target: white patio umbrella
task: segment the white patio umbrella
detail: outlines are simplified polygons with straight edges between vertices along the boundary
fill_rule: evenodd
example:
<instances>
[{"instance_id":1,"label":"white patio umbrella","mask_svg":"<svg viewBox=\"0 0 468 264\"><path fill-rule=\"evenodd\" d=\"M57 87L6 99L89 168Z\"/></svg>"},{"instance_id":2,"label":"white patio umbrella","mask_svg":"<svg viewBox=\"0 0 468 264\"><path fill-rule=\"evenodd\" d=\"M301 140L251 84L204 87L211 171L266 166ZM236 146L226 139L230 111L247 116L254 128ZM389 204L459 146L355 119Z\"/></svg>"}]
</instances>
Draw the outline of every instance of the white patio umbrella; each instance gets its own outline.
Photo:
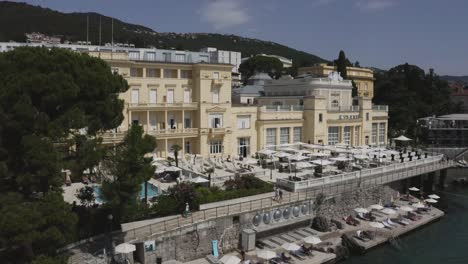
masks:
<instances>
[{"instance_id":1,"label":"white patio umbrella","mask_svg":"<svg viewBox=\"0 0 468 264\"><path fill-rule=\"evenodd\" d=\"M325 166L329 165L334 164L334 162L327 160L323 159L320 159L311 161L313 163L318 165Z\"/></svg>"},{"instance_id":2,"label":"white patio umbrella","mask_svg":"<svg viewBox=\"0 0 468 264\"><path fill-rule=\"evenodd\" d=\"M434 199L425 199L426 202L431 203L437 203L438 201Z\"/></svg>"},{"instance_id":3,"label":"white patio umbrella","mask_svg":"<svg viewBox=\"0 0 468 264\"><path fill-rule=\"evenodd\" d=\"M295 251L300 249L300 246L296 245L298 244L290 243L284 243L283 245L282 243L282 248L288 251Z\"/></svg>"},{"instance_id":4,"label":"white patio umbrella","mask_svg":"<svg viewBox=\"0 0 468 264\"><path fill-rule=\"evenodd\" d=\"M373 204L375 205L371 205L370 208L373 209L378 210L382 210L384 207L382 205L378 204Z\"/></svg>"},{"instance_id":5,"label":"white patio umbrella","mask_svg":"<svg viewBox=\"0 0 468 264\"><path fill-rule=\"evenodd\" d=\"M236 256L230 255L224 255L220 260L221 263L226 264L237 264L241 262L241 259Z\"/></svg>"},{"instance_id":6,"label":"white patio umbrella","mask_svg":"<svg viewBox=\"0 0 468 264\"><path fill-rule=\"evenodd\" d=\"M367 213L370 211L364 208L355 208L354 211L358 213Z\"/></svg>"},{"instance_id":7,"label":"white patio umbrella","mask_svg":"<svg viewBox=\"0 0 468 264\"><path fill-rule=\"evenodd\" d=\"M317 165L314 165L308 162L298 162L296 163L295 164L296 168L300 169L309 168L315 167Z\"/></svg>"},{"instance_id":8,"label":"white patio umbrella","mask_svg":"<svg viewBox=\"0 0 468 264\"><path fill-rule=\"evenodd\" d=\"M289 160L293 160L300 161L305 160L310 158L304 156L298 155L292 155L288 157Z\"/></svg>"},{"instance_id":9,"label":"white patio umbrella","mask_svg":"<svg viewBox=\"0 0 468 264\"><path fill-rule=\"evenodd\" d=\"M269 260L276 257L276 253L272 251L268 250L257 250L256 253L257 257L262 259Z\"/></svg>"},{"instance_id":10,"label":"white patio umbrella","mask_svg":"<svg viewBox=\"0 0 468 264\"><path fill-rule=\"evenodd\" d=\"M115 247L115 252L118 253L123 254L127 254L136 251L136 246L132 244L127 243L123 243L118 245Z\"/></svg>"},{"instance_id":11,"label":"white patio umbrella","mask_svg":"<svg viewBox=\"0 0 468 264\"><path fill-rule=\"evenodd\" d=\"M355 159L364 160L368 159L370 158L366 155L355 155L353 156Z\"/></svg>"},{"instance_id":12,"label":"white patio umbrella","mask_svg":"<svg viewBox=\"0 0 468 264\"><path fill-rule=\"evenodd\" d=\"M272 150L266 149L264 149L259 151L256 153L266 155L271 155L277 152Z\"/></svg>"},{"instance_id":13,"label":"white patio umbrella","mask_svg":"<svg viewBox=\"0 0 468 264\"><path fill-rule=\"evenodd\" d=\"M246 158L241 161L245 164L252 165L257 164L257 160L255 159L250 158Z\"/></svg>"},{"instance_id":14,"label":"white patio umbrella","mask_svg":"<svg viewBox=\"0 0 468 264\"><path fill-rule=\"evenodd\" d=\"M369 225L374 228L383 228L385 227L382 223L378 222L370 222Z\"/></svg>"},{"instance_id":15,"label":"white patio umbrella","mask_svg":"<svg viewBox=\"0 0 468 264\"><path fill-rule=\"evenodd\" d=\"M299 150L289 147L285 147L280 149L285 152L290 152L295 153L299 151Z\"/></svg>"},{"instance_id":16,"label":"white patio umbrella","mask_svg":"<svg viewBox=\"0 0 468 264\"><path fill-rule=\"evenodd\" d=\"M427 196L430 198L435 199L440 199L440 197L439 196L435 194L432 194Z\"/></svg>"},{"instance_id":17,"label":"white patio umbrella","mask_svg":"<svg viewBox=\"0 0 468 264\"><path fill-rule=\"evenodd\" d=\"M171 166L172 167L168 167L164 168L164 171L169 172L175 172L183 170L177 167Z\"/></svg>"},{"instance_id":18,"label":"white patio umbrella","mask_svg":"<svg viewBox=\"0 0 468 264\"><path fill-rule=\"evenodd\" d=\"M278 152L273 155L280 158L288 157L292 155L291 154L284 152Z\"/></svg>"},{"instance_id":19,"label":"white patio umbrella","mask_svg":"<svg viewBox=\"0 0 468 264\"><path fill-rule=\"evenodd\" d=\"M330 158L330 160L342 162L344 161L348 161L352 160L352 158L344 157L338 156L340 157Z\"/></svg>"},{"instance_id":20,"label":"white patio umbrella","mask_svg":"<svg viewBox=\"0 0 468 264\"><path fill-rule=\"evenodd\" d=\"M399 208L401 209L400 210L407 212L415 211L413 210L415 209L409 206L403 206Z\"/></svg>"},{"instance_id":21,"label":"white patio umbrella","mask_svg":"<svg viewBox=\"0 0 468 264\"><path fill-rule=\"evenodd\" d=\"M405 137L407 136L402 135L396 138L393 138L393 140L398 141L408 141L412 140L412 139Z\"/></svg>"},{"instance_id":22,"label":"white patio umbrella","mask_svg":"<svg viewBox=\"0 0 468 264\"><path fill-rule=\"evenodd\" d=\"M306 243L315 245L321 243L322 241L319 237L313 236L309 236L305 238L304 241Z\"/></svg>"},{"instance_id":23,"label":"white patio umbrella","mask_svg":"<svg viewBox=\"0 0 468 264\"><path fill-rule=\"evenodd\" d=\"M198 177L190 179L189 181L195 183L205 183L209 182L209 180L204 178L200 176L198 176Z\"/></svg>"},{"instance_id":24,"label":"white patio umbrella","mask_svg":"<svg viewBox=\"0 0 468 264\"><path fill-rule=\"evenodd\" d=\"M396 211L390 208L385 208L380 211L388 215L393 215L397 213Z\"/></svg>"},{"instance_id":25,"label":"white patio umbrella","mask_svg":"<svg viewBox=\"0 0 468 264\"><path fill-rule=\"evenodd\" d=\"M330 154L321 152L313 152L315 153L310 153L309 156L314 157L326 157L330 156Z\"/></svg>"},{"instance_id":26,"label":"white patio umbrella","mask_svg":"<svg viewBox=\"0 0 468 264\"><path fill-rule=\"evenodd\" d=\"M409 190L412 191L419 191L419 189L415 187L410 187Z\"/></svg>"}]
</instances>

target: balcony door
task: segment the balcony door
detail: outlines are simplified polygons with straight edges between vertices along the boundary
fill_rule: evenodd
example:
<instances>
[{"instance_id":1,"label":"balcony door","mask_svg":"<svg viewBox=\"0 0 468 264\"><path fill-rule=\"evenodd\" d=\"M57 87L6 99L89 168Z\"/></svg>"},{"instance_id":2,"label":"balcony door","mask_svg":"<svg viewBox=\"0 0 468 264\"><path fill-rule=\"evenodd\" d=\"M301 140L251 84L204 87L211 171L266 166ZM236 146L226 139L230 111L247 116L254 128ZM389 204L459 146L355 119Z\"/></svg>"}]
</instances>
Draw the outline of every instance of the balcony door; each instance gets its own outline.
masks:
<instances>
[{"instance_id":1,"label":"balcony door","mask_svg":"<svg viewBox=\"0 0 468 264\"><path fill-rule=\"evenodd\" d=\"M131 103L134 104L138 104L139 102L139 89L132 89L131 94Z\"/></svg>"},{"instance_id":2,"label":"balcony door","mask_svg":"<svg viewBox=\"0 0 468 264\"><path fill-rule=\"evenodd\" d=\"M176 122L174 114L169 114L168 116L168 120L169 128L172 129L176 129Z\"/></svg>"},{"instance_id":3,"label":"balcony door","mask_svg":"<svg viewBox=\"0 0 468 264\"><path fill-rule=\"evenodd\" d=\"M185 88L184 93L184 103L190 103L191 101L191 97L190 95L191 93L189 88Z\"/></svg>"},{"instance_id":4,"label":"balcony door","mask_svg":"<svg viewBox=\"0 0 468 264\"><path fill-rule=\"evenodd\" d=\"M157 90L155 89L151 89L150 92L150 104L156 104L157 102Z\"/></svg>"},{"instance_id":5,"label":"balcony door","mask_svg":"<svg viewBox=\"0 0 468 264\"><path fill-rule=\"evenodd\" d=\"M167 103L171 104L174 103L174 89L168 89L167 92Z\"/></svg>"}]
</instances>

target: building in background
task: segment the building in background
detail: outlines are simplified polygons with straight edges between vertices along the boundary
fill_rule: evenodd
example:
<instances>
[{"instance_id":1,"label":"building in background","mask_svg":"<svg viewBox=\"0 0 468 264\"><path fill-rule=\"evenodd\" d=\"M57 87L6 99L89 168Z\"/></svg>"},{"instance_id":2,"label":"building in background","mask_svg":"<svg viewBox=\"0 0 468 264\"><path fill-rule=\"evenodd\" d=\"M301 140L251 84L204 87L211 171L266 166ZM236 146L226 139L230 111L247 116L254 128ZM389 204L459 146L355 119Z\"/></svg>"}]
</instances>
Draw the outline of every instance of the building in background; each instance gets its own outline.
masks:
<instances>
[{"instance_id":1,"label":"building in background","mask_svg":"<svg viewBox=\"0 0 468 264\"><path fill-rule=\"evenodd\" d=\"M129 84L129 89L119 96L124 102L124 120L118 128L102 135L104 144L113 144L121 142L132 124L141 125L146 133L155 137L157 141L156 154L161 157L166 157L172 153L171 149L174 144L182 147L181 154L199 154L205 156L238 156L247 157L264 148L272 148L300 142L320 143L333 145L339 143L350 145L387 145L387 130L388 108L384 106L373 106L370 97L358 97L359 105L353 105L351 81L342 79L337 73L332 72L328 77L318 78L309 77L293 79L289 77L273 80L264 74L257 74L250 79L251 86L258 86L255 90L256 95L249 99L246 92L232 95L232 64L214 62L210 59L211 53L124 47L66 45L66 44L48 46L64 48L88 54L102 59L108 63L112 71L123 76ZM20 46L42 46L34 43L0 43L0 51L8 51Z\"/></svg>"},{"instance_id":2,"label":"building in background","mask_svg":"<svg viewBox=\"0 0 468 264\"><path fill-rule=\"evenodd\" d=\"M468 85L461 83L453 82L449 84L449 85L452 90L452 94L451 95L453 102L462 104L462 110L464 113L468 113Z\"/></svg>"},{"instance_id":3,"label":"building in background","mask_svg":"<svg viewBox=\"0 0 468 264\"><path fill-rule=\"evenodd\" d=\"M292 59L286 58L278 55L260 54L256 54L258 55L253 55L256 56L261 56L275 58L279 59L282 64L283 64L283 68L287 68L292 67L293 63ZM248 57L242 58L242 62L243 62L254 56L249 56L251 57Z\"/></svg>"},{"instance_id":4,"label":"building in background","mask_svg":"<svg viewBox=\"0 0 468 264\"><path fill-rule=\"evenodd\" d=\"M240 85L240 77L239 70L238 70L241 63L241 52L218 50L217 48L211 47L207 47L200 50L201 52L205 52L210 54L210 62L214 63L229 64L233 65L232 72L232 83L233 87L239 87Z\"/></svg>"},{"instance_id":5,"label":"building in background","mask_svg":"<svg viewBox=\"0 0 468 264\"><path fill-rule=\"evenodd\" d=\"M353 67L346 67L348 79L353 80L357 87L358 92L358 96L362 97L371 98L374 96L374 75L372 70L367 68ZM320 63L312 66L306 67L300 67L298 70L298 75L305 75L309 74L314 75L318 77L325 77L336 70L336 66L328 65L325 63Z\"/></svg>"},{"instance_id":6,"label":"building in background","mask_svg":"<svg viewBox=\"0 0 468 264\"><path fill-rule=\"evenodd\" d=\"M417 120L418 135L424 144L433 147L468 147L468 114L448 114L450 115L437 116L422 118Z\"/></svg>"},{"instance_id":7,"label":"building in background","mask_svg":"<svg viewBox=\"0 0 468 264\"><path fill-rule=\"evenodd\" d=\"M246 85L241 87L236 88L232 90L232 98L233 104L241 104L250 105L257 104L257 99L262 96L264 91L263 88L266 82L273 79L266 73L256 73L248 79Z\"/></svg>"}]
</instances>

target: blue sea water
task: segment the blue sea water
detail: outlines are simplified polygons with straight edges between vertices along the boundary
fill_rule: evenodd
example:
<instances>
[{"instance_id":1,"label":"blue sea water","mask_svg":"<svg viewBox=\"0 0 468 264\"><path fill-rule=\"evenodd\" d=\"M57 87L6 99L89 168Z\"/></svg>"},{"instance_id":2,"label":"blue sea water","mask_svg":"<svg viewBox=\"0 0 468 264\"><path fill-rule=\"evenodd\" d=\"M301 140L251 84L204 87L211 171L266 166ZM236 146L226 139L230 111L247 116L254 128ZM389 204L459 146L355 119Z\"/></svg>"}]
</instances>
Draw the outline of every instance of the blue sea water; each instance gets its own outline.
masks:
<instances>
[{"instance_id":1,"label":"blue sea water","mask_svg":"<svg viewBox=\"0 0 468 264\"><path fill-rule=\"evenodd\" d=\"M397 239L398 247L388 244L371 250L364 255L358 256L353 256L348 260L344 261L345 264L362 264L366 263L381 264L468 264L468 188L460 188L442 193L442 203L447 203L446 215L440 220Z\"/></svg>"},{"instance_id":2,"label":"blue sea water","mask_svg":"<svg viewBox=\"0 0 468 264\"><path fill-rule=\"evenodd\" d=\"M159 192L158 187L148 182L148 186L147 190L148 194L148 199L152 198L157 196ZM95 199L97 203L102 203L103 201L102 197L101 188L100 186L94 186L93 189L94 189ZM141 186L139 194L140 199L144 199L145 197L145 183L142 183Z\"/></svg>"}]
</instances>

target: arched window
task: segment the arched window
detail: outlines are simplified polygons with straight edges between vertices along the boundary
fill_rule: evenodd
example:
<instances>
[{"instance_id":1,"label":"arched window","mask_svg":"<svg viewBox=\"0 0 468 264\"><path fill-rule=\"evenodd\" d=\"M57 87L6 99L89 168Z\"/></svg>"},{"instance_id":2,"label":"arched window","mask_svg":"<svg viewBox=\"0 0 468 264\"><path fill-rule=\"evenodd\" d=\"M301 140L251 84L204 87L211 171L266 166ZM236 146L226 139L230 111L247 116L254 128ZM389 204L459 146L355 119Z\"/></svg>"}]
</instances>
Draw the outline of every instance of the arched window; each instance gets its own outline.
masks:
<instances>
[{"instance_id":1,"label":"arched window","mask_svg":"<svg viewBox=\"0 0 468 264\"><path fill-rule=\"evenodd\" d=\"M339 107L339 103L338 100L333 100L331 103L331 107L334 108L338 108Z\"/></svg>"}]
</instances>

